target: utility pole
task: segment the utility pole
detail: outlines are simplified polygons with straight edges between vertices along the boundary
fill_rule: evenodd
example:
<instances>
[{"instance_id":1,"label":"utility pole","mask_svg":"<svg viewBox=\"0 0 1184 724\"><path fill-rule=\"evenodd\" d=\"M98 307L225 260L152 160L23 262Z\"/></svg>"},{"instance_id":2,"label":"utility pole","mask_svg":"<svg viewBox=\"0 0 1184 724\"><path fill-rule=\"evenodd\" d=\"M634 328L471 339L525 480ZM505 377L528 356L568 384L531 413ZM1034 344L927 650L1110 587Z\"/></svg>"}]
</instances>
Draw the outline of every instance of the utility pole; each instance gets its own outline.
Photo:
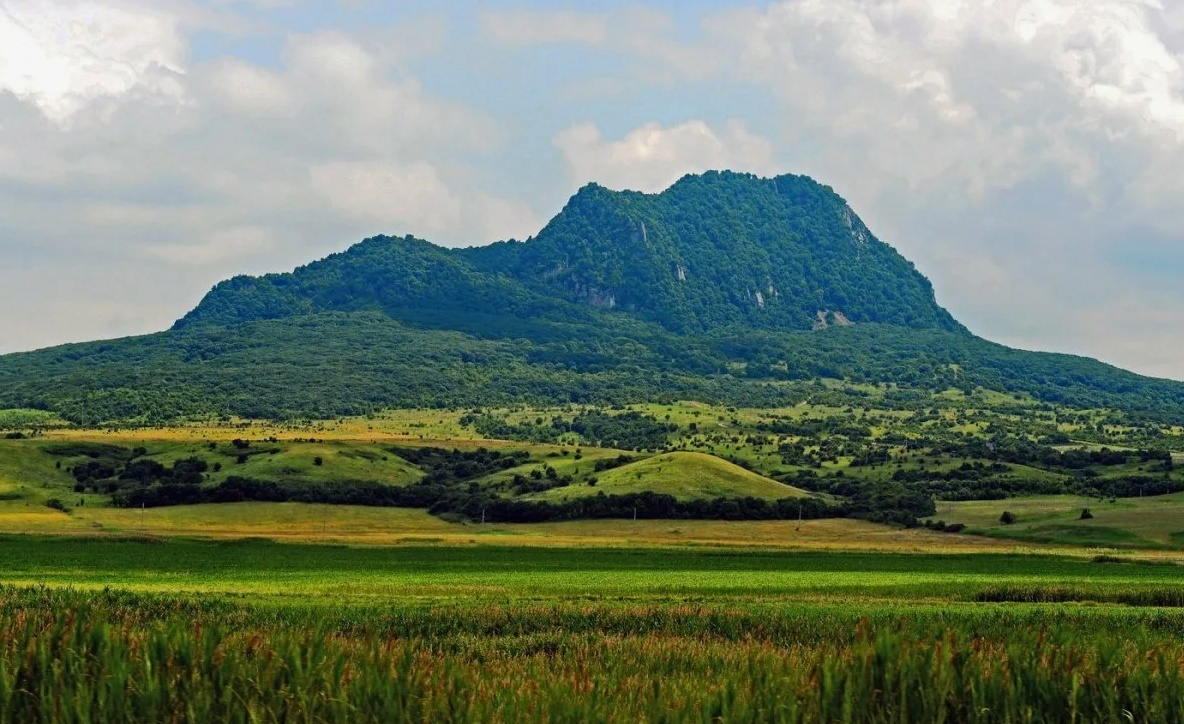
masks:
<instances>
[{"instance_id":1,"label":"utility pole","mask_svg":"<svg viewBox=\"0 0 1184 724\"><path fill-rule=\"evenodd\" d=\"M801 531L802 517L802 505L799 501L799 515L797 525L795 529L797 531Z\"/></svg>"},{"instance_id":2,"label":"utility pole","mask_svg":"<svg viewBox=\"0 0 1184 724\"><path fill-rule=\"evenodd\" d=\"M636 521L637 519L637 509L636 504L633 509L633 520Z\"/></svg>"},{"instance_id":3,"label":"utility pole","mask_svg":"<svg viewBox=\"0 0 1184 724\"><path fill-rule=\"evenodd\" d=\"M484 507L482 510L481 524L484 525L486 520L486 510Z\"/></svg>"}]
</instances>

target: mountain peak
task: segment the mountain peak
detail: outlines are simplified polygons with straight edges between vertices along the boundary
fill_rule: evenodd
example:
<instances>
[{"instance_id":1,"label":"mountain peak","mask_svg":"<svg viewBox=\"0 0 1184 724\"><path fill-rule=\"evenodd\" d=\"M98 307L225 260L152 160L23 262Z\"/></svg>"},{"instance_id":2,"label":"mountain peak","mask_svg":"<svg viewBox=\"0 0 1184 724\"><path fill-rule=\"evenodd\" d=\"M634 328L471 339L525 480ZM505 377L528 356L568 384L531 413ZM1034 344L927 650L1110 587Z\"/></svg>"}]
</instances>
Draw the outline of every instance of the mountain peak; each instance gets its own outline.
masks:
<instances>
[{"instance_id":1,"label":"mountain peak","mask_svg":"<svg viewBox=\"0 0 1184 724\"><path fill-rule=\"evenodd\" d=\"M816 327L819 314L854 324L873 322L916 328L964 329L935 302L931 285L911 264L872 234L837 193L807 177L788 175L766 178L728 170L686 175L658 194L611 190L594 182L581 187L539 234L528 242L507 242L465 249L445 249L415 238L375 237L289 274L231 280L218 285L178 326L202 323L223 325L328 311L381 311L398 318L408 310L429 310L434 314L471 313L562 319L605 313L629 316L680 333L742 328L806 331Z\"/></svg>"}]
</instances>

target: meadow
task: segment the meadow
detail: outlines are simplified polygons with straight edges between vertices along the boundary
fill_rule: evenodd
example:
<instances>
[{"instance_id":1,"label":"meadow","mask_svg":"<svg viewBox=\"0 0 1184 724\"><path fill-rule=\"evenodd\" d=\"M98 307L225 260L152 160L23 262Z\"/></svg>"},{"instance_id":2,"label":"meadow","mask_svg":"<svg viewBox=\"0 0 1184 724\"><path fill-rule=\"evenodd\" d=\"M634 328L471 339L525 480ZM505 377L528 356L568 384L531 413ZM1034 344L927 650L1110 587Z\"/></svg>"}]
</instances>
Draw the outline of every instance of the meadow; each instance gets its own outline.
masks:
<instances>
[{"instance_id":1,"label":"meadow","mask_svg":"<svg viewBox=\"0 0 1184 724\"><path fill-rule=\"evenodd\" d=\"M0 442L0 722L642 721L927 722L1149 722L1184 721L1184 493L1138 496L1179 484L1180 429L1142 426L1107 411L1042 410L1029 399L950 392L914 409L891 409L884 388L834 390L822 386L816 401L781 409L751 410L687 403L601 409L586 407L392 411L365 417L296 422L213 420L166 428L75 429L27 412L8 416L28 427ZM448 474L462 490L524 503L653 492L684 500L742 497L840 502L865 490L922 489L935 500L926 526L887 525L858 516L812 520L584 519L515 524L409 507L249 501L136 507L118 504L118 486L171 486L199 459L203 468L190 486L213 488L239 476L270 483L326 488L360 483L406 490Z\"/></svg>"},{"instance_id":2,"label":"meadow","mask_svg":"<svg viewBox=\"0 0 1184 724\"><path fill-rule=\"evenodd\" d=\"M851 722L1176 721L1184 712L1184 602L1180 595L1184 567L1135 562L1096 562L1091 558L1010 554L936 555L669 548L589 549L484 545L367 547L280 544L266 541L210 542L8 536L0 540L6 566L0 574L0 721L88 722L93 721L720 721ZM1058 596L1055 603L1025 602L1037 592Z\"/></svg>"}]
</instances>

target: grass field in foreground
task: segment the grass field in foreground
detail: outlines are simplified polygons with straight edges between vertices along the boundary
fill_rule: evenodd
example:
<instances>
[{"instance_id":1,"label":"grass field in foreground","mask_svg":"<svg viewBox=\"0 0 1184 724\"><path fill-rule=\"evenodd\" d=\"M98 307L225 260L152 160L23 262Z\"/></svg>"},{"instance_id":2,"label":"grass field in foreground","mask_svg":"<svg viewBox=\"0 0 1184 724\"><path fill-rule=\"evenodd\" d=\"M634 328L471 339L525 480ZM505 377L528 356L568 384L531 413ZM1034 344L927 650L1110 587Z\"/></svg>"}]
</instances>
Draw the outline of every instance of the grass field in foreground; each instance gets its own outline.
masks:
<instances>
[{"instance_id":1,"label":"grass field in foreground","mask_svg":"<svg viewBox=\"0 0 1184 724\"><path fill-rule=\"evenodd\" d=\"M848 722L890 724L941 722L1170 722L1184 715L1182 617L1179 613L1136 609L1012 606L943 607L890 604L766 603L740 600L682 603L529 600L431 608L412 603L360 606L338 602L300 606L229 598L0 588L0 722L235 722L286 721L350 722Z\"/></svg>"},{"instance_id":2,"label":"grass field in foreground","mask_svg":"<svg viewBox=\"0 0 1184 724\"><path fill-rule=\"evenodd\" d=\"M0 535L0 722L88 723L93 721L606 722L664 721L857 723L970 722L1180 721L1184 700L1184 566L1034 555L765 551L710 548L582 548L478 545L371 547L278 544L259 540L211 542Z\"/></svg>"},{"instance_id":3,"label":"grass field in foreground","mask_svg":"<svg viewBox=\"0 0 1184 724\"><path fill-rule=\"evenodd\" d=\"M213 592L308 597L388 599L433 597L455 601L475 597L713 597L859 597L967 601L986 590L999 588L1068 587L1099 594L1122 590L1171 589L1184 593L1184 567L1173 564L1102 564L1082 558L1005 554L942 555L809 551L786 552L704 548L577 548L482 545L457 547L415 545L355 548L343 546L287 545L261 541L203 542L27 537L0 537L0 554L5 562L0 582L164 592Z\"/></svg>"}]
</instances>

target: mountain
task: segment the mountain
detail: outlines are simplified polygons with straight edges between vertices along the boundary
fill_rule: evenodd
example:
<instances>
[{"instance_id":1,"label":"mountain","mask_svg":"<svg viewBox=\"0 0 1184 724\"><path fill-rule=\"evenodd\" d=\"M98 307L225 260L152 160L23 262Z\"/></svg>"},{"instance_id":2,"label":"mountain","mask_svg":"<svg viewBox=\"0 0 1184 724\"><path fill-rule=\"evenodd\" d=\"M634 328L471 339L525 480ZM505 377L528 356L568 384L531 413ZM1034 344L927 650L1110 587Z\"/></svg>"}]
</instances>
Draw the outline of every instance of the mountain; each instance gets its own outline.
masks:
<instances>
[{"instance_id":1,"label":"mountain","mask_svg":"<svg viewBox=\"0 0 1184 724\"><path fill-rule=\"evenodd\" d=\"M443 249L421 240L378 237L287 274L234 278L215 287L199 306L178 322L177 329L198 324L226 325L333 311L381 310L397 319L410 309L461 315L492 310L518 318L602 322L624 315L678 333L703 333L739 326L782 331L808 330L818 325L878 322L908 327L965 331L935 300L930 282L888 245L878 241L838 194L808 178L789 175L768 179L725 171L685 177L660 195L611 191L595 184L582 188L535 239L459 250Z\"/></svg>"},{"instance_id":2,"label":"mountain","mask_svg":"<svg viewBox=\"0 0 1184 724\"><path fill-rule=\"evenodd\" d=\"M809 380L832 377L862 383L892 383L886 404L923 405L925 391L982 388L1029 395L1050 403L1113 408L1156 419L1177 420L1184 415L1184 384L1144 377L1084 358L1013 350L975 337L936 303L930 282L892 248L877 239L836 192L803 176L764 178L724 171L685 177L661 194L614 191L586 185L534 239L450 250L413 238L376 237L286 274L234 278L219 284L168 331L136 338L71 345L0 357L0 408L49 409L77 422L160 421L205 414L284 418L359 414L390 406L459 406L694 399L750 406L790 404L831 394Z\"/></svg>"}]
</instances>

